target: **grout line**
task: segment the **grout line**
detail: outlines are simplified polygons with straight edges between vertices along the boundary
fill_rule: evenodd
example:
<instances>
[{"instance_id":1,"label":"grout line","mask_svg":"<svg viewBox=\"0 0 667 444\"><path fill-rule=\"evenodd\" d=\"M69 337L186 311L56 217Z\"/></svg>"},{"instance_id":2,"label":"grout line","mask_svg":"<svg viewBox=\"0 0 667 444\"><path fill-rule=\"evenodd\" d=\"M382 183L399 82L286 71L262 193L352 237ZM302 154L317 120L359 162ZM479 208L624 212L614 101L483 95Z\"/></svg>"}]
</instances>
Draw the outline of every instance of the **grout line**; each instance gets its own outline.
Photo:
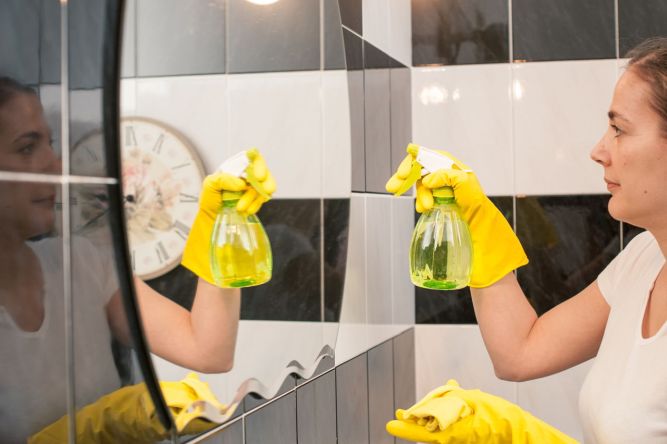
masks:
<instances>
[{"instance_id":1,"label":"grout line","mask_svg":"<svg viewBox=\"0 0 667 444\"><path fill-rule=\"evenodd\" d=\"M619 18L619 9L618 0L614 0L614 23L615 31L614 29L615 35L615 47L616 59L620 58L620 41Z\"/></svg>"},{"instance_id":2,"label":"grout line","mask_svg":"<svg viewBox=\"0 0 667 444\"><path fill-rule=\"evenodd\" d=\"M363 39L363 36L350 28L349 27L345 25L341 25L343 29L347 30L353 34L361 39Z\"/></svg>"},{"instance_id":3,"label":"grout line","mask_svg":"<svg viewBox=\"0 0 667 444\"><path fill-rule=\"evenodd\" d=\"M513 20L512 7L513 5L512 0L508 0L508 35L509 43L508 41L509 62L513 64L514 57L513 34Z\"/></svg>"}]
</instances>

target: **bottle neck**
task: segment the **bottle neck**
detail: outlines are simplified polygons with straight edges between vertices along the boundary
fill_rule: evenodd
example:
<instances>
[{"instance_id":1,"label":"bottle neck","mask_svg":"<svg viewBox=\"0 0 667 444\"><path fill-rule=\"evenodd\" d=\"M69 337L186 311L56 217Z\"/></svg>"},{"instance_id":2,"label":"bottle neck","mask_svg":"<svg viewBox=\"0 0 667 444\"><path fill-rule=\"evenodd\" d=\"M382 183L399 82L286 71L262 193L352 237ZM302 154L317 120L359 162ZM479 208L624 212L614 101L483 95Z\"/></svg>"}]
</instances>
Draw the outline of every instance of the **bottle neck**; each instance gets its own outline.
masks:
<instances>
[{"instance_id":1,"label":"bottle neck","mask_svg":"<svg viewBox=\"0 0 667 444\"><path fill-rule=\"evenodd\" d=\"M443 187L435 189L433 191L434 204L437 205L451 204L455 204L454 194L452 188L447 186L448 187Z\"/></svg>"},{"instance_id":2,"label":"bottle neck","mask_svg":"<svg viewBox=\"0 0 667 444\"><path fill-rule=\"evenodd\" d=\"M441 205L454 204L456 203L454 197L435 197L434 195L434 205Z\"/></svg>"},{"instance_id":3,"label":"bottle neck","mask_svg":"<svg viewBox=\"0 0 667 444\"><path fill-rule=\"evenodd\" d=\"M238 199L234 199L236 200L223 200L222 203L222 208L235 208L238 202Z\"/></svg>"},{"instance_id":4,"label":"bottle neck","mask_svg":"<svg viewBox=\"0 0 667 444\"><path fill-rule=\"evenodd\" d=\"M243 194L242 192L222 191L222 201L221 208L234 208Z\"/></svg>"}]
</instances>

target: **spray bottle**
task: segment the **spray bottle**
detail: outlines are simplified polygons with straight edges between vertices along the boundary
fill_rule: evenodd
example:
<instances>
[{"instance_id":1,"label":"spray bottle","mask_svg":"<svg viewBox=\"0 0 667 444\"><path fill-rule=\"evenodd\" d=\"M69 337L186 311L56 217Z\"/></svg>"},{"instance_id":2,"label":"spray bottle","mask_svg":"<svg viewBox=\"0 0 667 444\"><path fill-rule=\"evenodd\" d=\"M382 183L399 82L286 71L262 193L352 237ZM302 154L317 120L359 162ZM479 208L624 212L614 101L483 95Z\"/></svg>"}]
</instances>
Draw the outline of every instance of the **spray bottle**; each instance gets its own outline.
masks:
<instances>
[{"instance_id":1,"label":"spray bottle","mask_svg":"<svg viewBox=\"0 0 667 444\"><path fill-rule=\"evenodd\" d=\"M223 191L221 207L216 218L210 244L210 259L212 272L216 285L223 288L234 288L254 286L262 284L270 280L272 273L272 254L269 239L257 215L242 214L236 210L236 205L244 192ZM259 194L268 199L268 195L253 174L253 169L249 167L251 158L258 152L252 149L239 153L225 161L218 167L217 171L244 178Z\"/></svg>"},{"instance_id":2,"label":"spray bottle","mask_svg":"<svg viewBox=\"0 0 667 444\"><path fill-rule=\"evenodd\" d=\"M428 289L451 290L462 288L469 284L472 265L472 243L468 226L461 216L451 187L444 187L433 190L434 204L432 208L424 212L419 219L413 232L409 259L411 280L414 285ZM450 158L430 149L413 144L409 144L407 150L414 159L411 166L410 172L401 187L396 191L395 195L401 195L411 187L423 176L441 169L451 169L454 163Z\"/></svg>"}]
</instances>

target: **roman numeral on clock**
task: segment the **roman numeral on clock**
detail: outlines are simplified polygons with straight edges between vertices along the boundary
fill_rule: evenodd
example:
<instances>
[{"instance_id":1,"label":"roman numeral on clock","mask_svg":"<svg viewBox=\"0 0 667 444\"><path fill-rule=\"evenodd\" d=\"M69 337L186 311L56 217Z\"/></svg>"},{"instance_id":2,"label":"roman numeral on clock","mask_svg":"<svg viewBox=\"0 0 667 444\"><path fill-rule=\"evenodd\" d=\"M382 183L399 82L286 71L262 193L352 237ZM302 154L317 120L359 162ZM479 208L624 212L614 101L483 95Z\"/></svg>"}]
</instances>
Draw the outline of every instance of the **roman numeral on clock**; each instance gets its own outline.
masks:
<instances>
[{"instance_id":1,"label":"roman numeral on clock","mask_svg":"<svg viewBox=\"0 0 667 444\"><path fill-rule=\"evenodd\" d=\"M189 233L189 227L185 224L179 220L175 220L174 225L175 233L180 237L185 240L187 240L187 237Z\"/></svg>"},{"instance_id":2,"label":"roman numeral on clock","mask_svg":"<svg viewBox=\"0 0 667 444\"><path fill-rule=\"evenodd\" d=\"M128 146L135 146L137 145L136 136L134 131L134 127L130 126L129 125L126 129L125 138L125 145Z\"/></svg>"},{"instance_id":3,"label":"roman numeral on clock","mask_svg":"<svg viewBox=\"0 0 667 444\"><path fill-rule=\"evenodd\" d=\"M162 242L158 242L157 246L155 249L159 262L162 263L170 258L168 254L167 251Z\"/></svg>"},{"instance_id":4,"label":"roman numeral on clock","mask_svg":"<svg viewBox=\"0 0 667 444\"><path fill-rule=\"evenodd\" d=\"M156 141L152 149L154 153L159 154L157 155L161 154L162 146L162 145L164 141L164 134L161 134Z\"/></svg>"},{"instance_id":5,"label":"roman numeral on clock","mask_svg":"<svg viewBox=\"0 0 667 444\"><path fill-rule=\"evenodd\" d=\"M196 196L184 193L180 193L180 202L183 203L194 203L198 202L198 197Z\"/></svg>"}]
</instances>

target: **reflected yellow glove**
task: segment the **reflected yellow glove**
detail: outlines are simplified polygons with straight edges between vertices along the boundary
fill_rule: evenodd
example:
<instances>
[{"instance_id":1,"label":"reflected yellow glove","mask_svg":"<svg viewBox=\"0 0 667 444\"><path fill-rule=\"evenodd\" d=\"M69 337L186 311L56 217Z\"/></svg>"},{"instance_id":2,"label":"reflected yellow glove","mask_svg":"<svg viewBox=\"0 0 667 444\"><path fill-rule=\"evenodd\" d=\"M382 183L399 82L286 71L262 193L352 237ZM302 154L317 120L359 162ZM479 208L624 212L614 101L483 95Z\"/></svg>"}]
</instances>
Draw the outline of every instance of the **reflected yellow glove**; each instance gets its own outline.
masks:
<instances>
[{"instance_id":1,"label":"reflected yellow glove","mask_svg":"<svg viewBox=\"0 0 667 444\"><path fill-rule=\"evenodd\" d=\"M151 444L170 437L168 433L159 421L149 394L144 383L122 388L102 397L95 402L84 407L76 412L76 440L80 443L90 443L109 444L123 442L137 444ZM216 424L208 420L204 413L204 403L208 404L209 408L222 412L227 408L219 403L206 384L198 379L197 374L191 373L182 381L174 382L160 382L162 393L175 421L178 433L186 435L207 431ZM28 444L60 444L68 441L68 417L64 416L28 439Z\"/></svg>"},{"instance_id":2,"label":"reflected yellow glove","mask_svg":"<svg viewBox=\"0 0 667 444\"><path fill-rule=\"evenodd\" d=\"M402 439L427 443L451 444L458 443L523 444L573 444L577 441L538 419L514 404L501 398L476 390L462 390L455 380L449 380L447 384L434 390L415 405L406 410L397 410L396 419L387 423L386 428L389 433Z\"/></svg>"},{"instance_id":3,"label":"reflected yellow glove","mask_svg":"<svg viewBox=\"0 0 667 444\"><path fill-rule=\"evenodd\" d=\"M210 265L209 255L210 239L218 212L222 203L222 192L229 192L240 193L236 209L241 213L254 214L261 208L262 204L269 200L276 189L276 183L266 164L265 160L255 148L239 153L226 161L219 167L219 171L206 177L203 183L199 200L199 209L188 236L182 258L181 264L206 281L215 285Z\"/></svg>"},{"instance_id":4,"label":"reflected yellow glove","mask_svg":"<svg viewBox=\"0 0 667 444\"><path fill-rule=\"evenodd\" d=\"M418 161L419 151L422 147L411 144L408 148L408 154L397 171L387 183L386 189L395 194L401 194L415 182L417 192L415 208L419 213L433 208L433 197L432 190L447 186L453 188L455 200L461 211L462 216L469 226L473 245L473 258L472 271L469 287L482 288L492 285L510 272L528 263L528 259L519 240L503 215L484 193L475 175L469 167L449 153L442 151L428 150L430 156L440 156L443 164L450 164L451 168L439 169L416 180L414 171L419 170L418 176L425 173Z\"/></svg>"}]
</instances>

